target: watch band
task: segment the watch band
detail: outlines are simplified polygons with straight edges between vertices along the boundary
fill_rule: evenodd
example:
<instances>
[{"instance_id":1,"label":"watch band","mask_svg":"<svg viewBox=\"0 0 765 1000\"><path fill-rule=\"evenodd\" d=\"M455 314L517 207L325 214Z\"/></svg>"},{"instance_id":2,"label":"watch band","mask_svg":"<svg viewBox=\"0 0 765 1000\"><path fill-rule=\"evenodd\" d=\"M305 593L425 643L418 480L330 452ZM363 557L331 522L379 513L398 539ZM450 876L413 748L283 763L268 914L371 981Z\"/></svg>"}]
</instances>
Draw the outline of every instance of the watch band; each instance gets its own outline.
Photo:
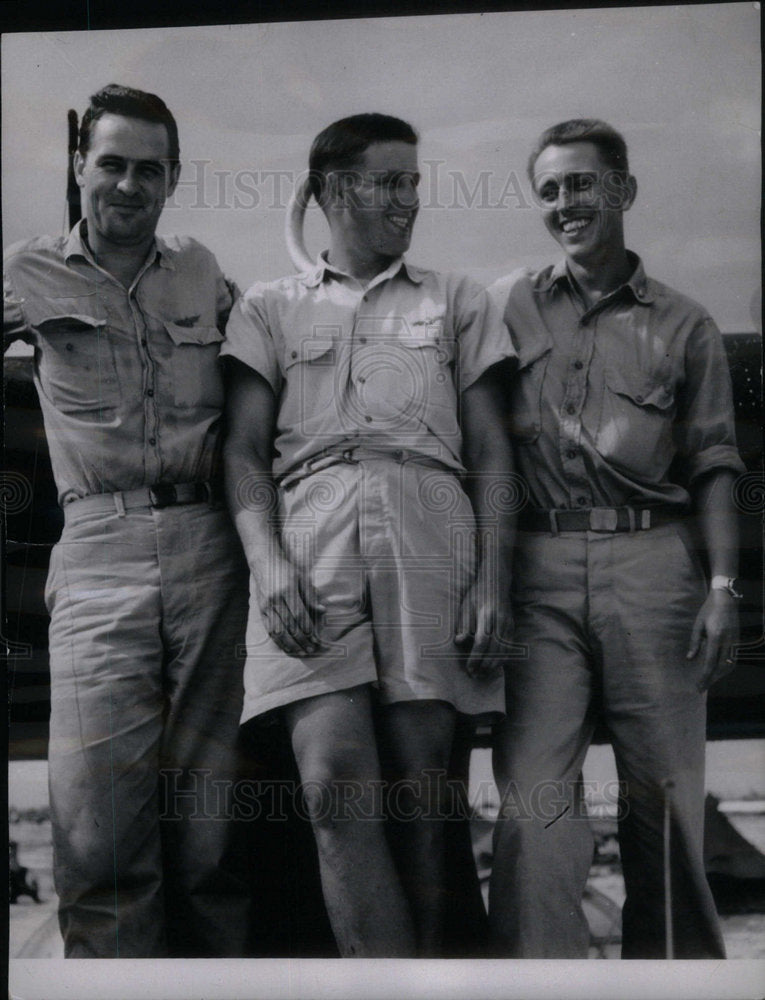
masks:
<instances>
[{"instance_id":1,"label":"watch band","mask_svg":"<svg viewBox=\"0 0 765 1000\"><path fill-rule=\"evenodd\" d=\"M710 586L710 590L719 590L727 592L730 596L736 599L742 599L744 595L736 589L737 579L732 577L727 577L723 575L717 575L712 578Z\"/></svg>"}]
</instances>

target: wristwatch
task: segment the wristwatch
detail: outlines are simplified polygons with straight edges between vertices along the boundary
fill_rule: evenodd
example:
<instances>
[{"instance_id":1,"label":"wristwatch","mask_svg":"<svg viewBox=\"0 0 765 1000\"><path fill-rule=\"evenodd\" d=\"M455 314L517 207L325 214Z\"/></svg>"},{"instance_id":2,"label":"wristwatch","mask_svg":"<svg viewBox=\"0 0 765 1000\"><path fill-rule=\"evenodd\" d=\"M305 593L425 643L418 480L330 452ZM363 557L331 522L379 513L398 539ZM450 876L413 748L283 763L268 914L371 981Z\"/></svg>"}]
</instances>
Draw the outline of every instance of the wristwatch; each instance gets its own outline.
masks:
<instances>
[{"instance_id":1,"label":"wristwatch","mask_svg":"<svg viewBox=\"0 0 765 1000\"><path fill-rule=\"evenodd\" d=\"M717 575L712 578L710 586L710 590L719 590L727 592L730 596L736 599L743 599L743 594L736 589L737 582L736 578L731 577L727 577L723 575Z\"/></svg>"}]
</instances>

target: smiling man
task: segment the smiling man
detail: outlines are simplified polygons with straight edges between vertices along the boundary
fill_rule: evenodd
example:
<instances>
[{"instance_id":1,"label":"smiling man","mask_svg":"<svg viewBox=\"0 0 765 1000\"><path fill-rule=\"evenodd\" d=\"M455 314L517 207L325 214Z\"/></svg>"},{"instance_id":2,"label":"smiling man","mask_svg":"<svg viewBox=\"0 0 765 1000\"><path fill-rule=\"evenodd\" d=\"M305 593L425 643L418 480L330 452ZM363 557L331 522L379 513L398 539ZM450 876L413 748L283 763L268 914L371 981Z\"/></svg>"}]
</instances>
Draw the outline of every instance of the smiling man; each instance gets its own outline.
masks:
<instances>
[{"instance_id":1,"label":"smiling man","mask_svg":"<svg viewBox=\"0 0 765 1000\"><path fill-rule=\"evenodd\" d=\"M529 653L506 670L507 717L497 734L494 772L503 798L496 830L489 913L494 954L516 957L587 957L589 934L581 903L594 846L582 798L581 766L599 716L610 730L621 787L619 834L625 886L622 957L663 958L668 938L678 958L722 957L723 943L703 864L705 689L732 667L731 646L736 634L735 583L737 548L730 485L743 466L736 451L730 381L720 333L699 305L646 275L638 257L624 247L624 216L638 192L622 136L602 121L573 119L543 133L529 160L529 173L547 229L565 253L562 262L535 273L518 272L492 287L519 353L519 370L508 384L515 462L529 489L530 505L521 512L513 569L516 639ZM670 808L672 935L665 926L663 828L665 798ZM700 567L705 550L708 581Z\"/></svg>"},{"instance_id":2,"label":"smiling man","mask_svg":"<svg viewBox=\"0 0 765 1000\"><path fill-rule=\"evenodd\" d=\"M423 270L404 261L419 207L416 133L405 121L373 113L337 121L317 136L310 151L310 188L330 224L330 248L308 272L251 288L232 312L223 353L230 359L229 430L225 450L227 491L252 572L244 721L280 711L291 737L318 849L325 901L342 956L438 955L441 951L444 910L444 785L457 713L488 719L502 712L501 641L510 635L509 584L498 586L496 560L508 558L511 515L492 499L507 480L511 454L500 416L498 366L514 353L496 309L480 287L462 277ZM484 542L476 546L476 519Z\"/></svg>"},{"instance_id":3,"label":"smiling man","mask_svg":"<svg viewBox=\"0 0 765 1000\"><path fill-rule=\"evenodd\" d=\"M226 861L230 831L225 790L236 777L235 749L243 693L235 652L245 633L247 572L239 543L223 504L217 461L224 389L217 359L233 295L210 252L190 238L156 237L155 228L180 171L177 125L166 105L155 95L112 84L95 94L82 120L75 166L85 217L66 238L40 238L10 249L5 262L5 338L33 344L35 376L65 527L52 555L46 594L50 624L51 707L49 765L55 877L61 929L68 958L245 955L249 901L243 870Z\"/></svg>"}]
</instances>

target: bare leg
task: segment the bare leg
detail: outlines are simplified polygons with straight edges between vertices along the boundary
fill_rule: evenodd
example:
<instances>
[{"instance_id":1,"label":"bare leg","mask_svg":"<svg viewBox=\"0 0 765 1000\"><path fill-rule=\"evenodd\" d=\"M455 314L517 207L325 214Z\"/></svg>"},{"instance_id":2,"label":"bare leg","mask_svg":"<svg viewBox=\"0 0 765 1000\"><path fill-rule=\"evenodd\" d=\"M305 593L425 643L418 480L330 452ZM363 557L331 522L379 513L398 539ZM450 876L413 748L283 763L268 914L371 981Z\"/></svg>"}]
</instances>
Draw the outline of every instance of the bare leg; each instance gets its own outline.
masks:
<instances>
[{"instance_id":1,"label":"bare leg","mask_svg":"<svg viewBox=\"0 0 765 1000\"><path fill-rule=\"evenodd\" d=\"M380 718L381 737L390 767L388 798L389 832L397 865L414 917L418 954L424 957L442 956L445 907L444 818L450 811L446 798L448 769L455 725L455 712L448 703L432 701L396 703L383 709Z\"/></svg>"},{"instance_id":2,"label":"bare leg","mask_svg":"<svg viewBox=\"0 0 765 1000\"><path fill-rule=\"evenodd\" d=\"M286 707L285 718L306 795L306 803L316 838L325 903L340 952L343 957L411 957L415 954L414 933L407 904L385 835L380 770L368 687L357 688L306 699Z\"/></svg>"}]
</instances>

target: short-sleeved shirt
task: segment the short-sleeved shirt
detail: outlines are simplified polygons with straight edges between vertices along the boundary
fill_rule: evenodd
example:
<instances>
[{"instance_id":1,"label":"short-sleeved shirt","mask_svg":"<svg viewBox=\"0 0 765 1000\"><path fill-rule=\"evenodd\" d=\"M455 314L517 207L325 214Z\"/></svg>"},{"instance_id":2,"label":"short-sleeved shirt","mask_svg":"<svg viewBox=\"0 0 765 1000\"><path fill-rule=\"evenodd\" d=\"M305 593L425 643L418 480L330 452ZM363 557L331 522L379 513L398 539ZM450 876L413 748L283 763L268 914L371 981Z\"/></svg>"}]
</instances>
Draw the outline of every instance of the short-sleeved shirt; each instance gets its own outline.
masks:
<instances>
[{"instance_id":1,"label":"short-sleeved shirt","mask_svg":"<svg viewBox=\"0 0 765 1000\"><path fill-rule=\"evenodd\" d=\"M179 483L210 479L218 457L223 388L218 356L234 295L210 251L192 239L179 237L155 238L155 244L129 290L96 262L83 236L82 222L65 238L42 237L10 248L5 260L4 336L6 343L19 338L34 346L34 378L40 399L60 504L91 494L128 490L157 483Z\"/></svg>"},{"instance_id":2,"label":"short-sleeved shirt","mask_svg":"<svg viewBox=\"0 0 765 1000\"><path fill-rule=\"evenodd\" d=\"M366 286L320 259L312 272L252 286L232 310L221 355L231 355L265 378L279 401L273 474L280 477L323 451L358 445L387 449L406 448L462 472L459 396L491 366L514 356L514 349L498 310L483 288L466 277L419 269L399 258Z\"/></svg>"},{"instance_id":3,"label":"short-sleeved shirt","mask_svg":"<svg viewBox=\"0 0 765 1000\"><path fill-rule=\"evenodd\" d=\"M519 368L509 384L510 424L515 446L517 469L528 485L531 505L544 509L664 505L686 508L691 484L712 469L745 470L736 447L730 376L721 335L711 317L695 302L646 275L638 257L629 254L634 267L631 279L588 309L581 303L564 261L534 273L523 269L494 284L489 292L504 309L504 318L519 354Z\"/></svg>"}]
</instances>

